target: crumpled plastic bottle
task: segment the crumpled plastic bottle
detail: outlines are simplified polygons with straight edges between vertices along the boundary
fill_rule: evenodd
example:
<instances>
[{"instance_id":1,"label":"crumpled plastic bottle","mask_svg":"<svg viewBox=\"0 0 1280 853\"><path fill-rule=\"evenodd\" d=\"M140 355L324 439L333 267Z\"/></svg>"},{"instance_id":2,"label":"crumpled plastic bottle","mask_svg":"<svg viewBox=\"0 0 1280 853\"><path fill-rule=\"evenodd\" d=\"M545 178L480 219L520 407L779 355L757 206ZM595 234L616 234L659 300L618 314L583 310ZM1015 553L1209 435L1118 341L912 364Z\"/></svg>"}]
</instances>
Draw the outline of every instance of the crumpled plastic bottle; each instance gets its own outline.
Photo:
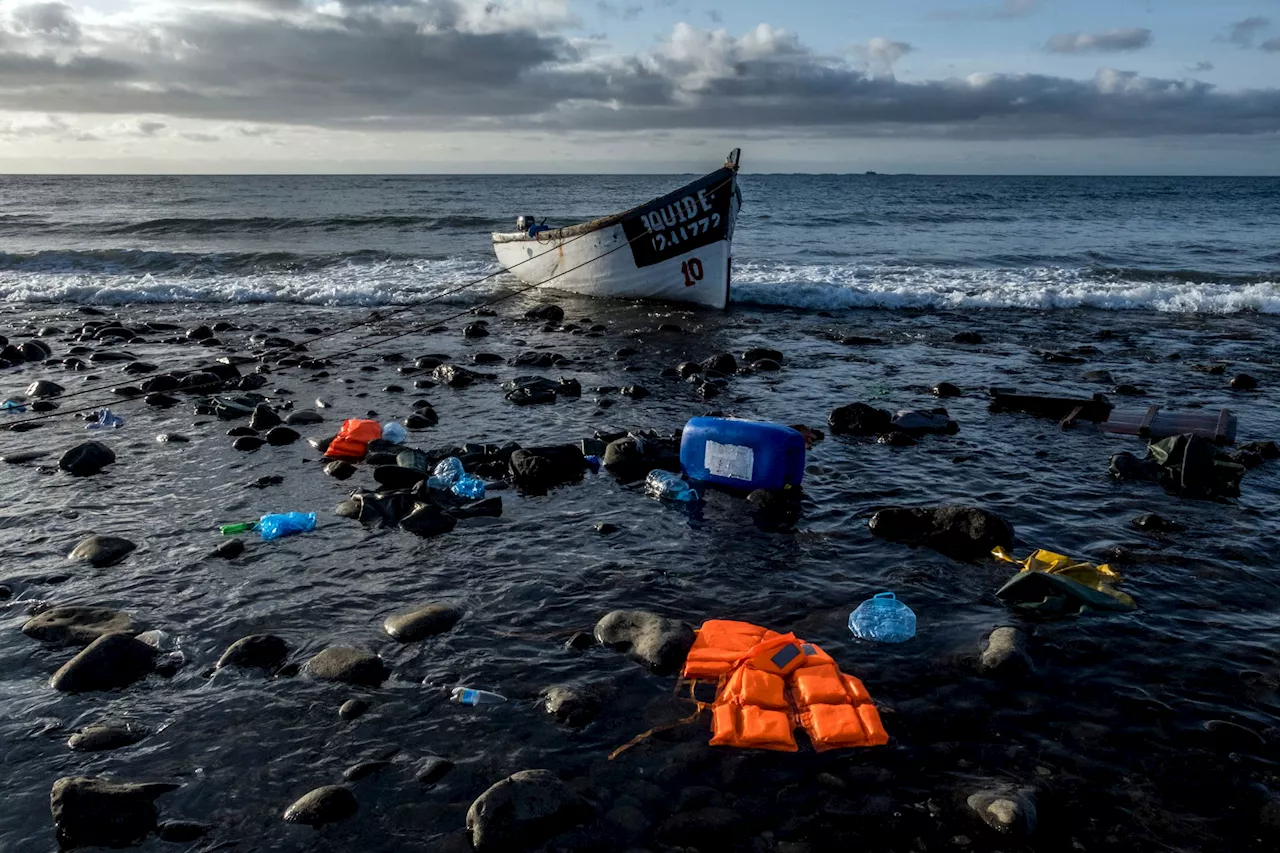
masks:
<instances>
[{"instance_id":1,"label":"crumpled plastic bottle","mask_svg":"<svg viewBox=\"0 0 1280 853\"><path fill-rule=\"evenodd\" d=\"M437 464L428 480L428 487L433 488L447 490L452 488L466 473L463 467L461 460L456 457L448 457Z\"/></svg>"},{"instance_id":2,"label":"crumpled plastic bottle","mask_svg":"<svg viewBox=\"0 0 1280 853\"><path fill-rule=\"evenodd\" d=\"M650 472L645 481L645 490L648 495L660 499L688 503L699 500L699 495L683 478L674 473L659 469Z\"/></svg>"},{"instance_id":3,"label":"crumpled plastic bottle","mask_svg":"<svg viewBox=\"0 0 1280 853\"><path fill-rule=\"evenodd\" d=\"M465 705L473 705L498 704L507 702L507 698L494 692L470 688L456 687L451 692L451 701Z\"/></svg>"},{"instance_id":4,"label":"crumpled plastic bottle","mask_svg":"<svg viewBox=\"0 0 1280 853\"><path fill-rule=\"evenodd\" d=\"M406 428L397 422L392 421L382 425L382 438L387 441L397 444L401 444L407 439L408 435Z\"/></svg>"},{"instance_id":5,"label":"crumpled plastic bottle","mask_svg":"<svg viewBox=\"0 0 1280 853\"><path fill-rule=\"evenodd\" d=\"M453 494L463 498L475 500L485 498L485 481L478 477L465 473L450 487Z\"/></svg>"},{"instance_id":6,"label":"crumpled plastic bottle","mask_svg":"<svg viewBox=\"0 0 1280 853\"><path fill-rule=\"evenodd\" d=\"M904 642L914 637L916 629L916 616L908 606L897 600L894 592L882 592L863 602L850 614L849 627L852 633L860 639L890 643Z\"/></svg>"},{"instance_id":7,"label":"crumpled plastic bottle","mask_svg":"<svg viewBox=\"0 0 1280 853\"><path fill-rule=\"evenodd\" d=\"M0 405L0 411L7 413L13 413L18 414L27 412L27 408L26 404L20 401L12 399L6 399Z\"/></svg>"}]
</instances>

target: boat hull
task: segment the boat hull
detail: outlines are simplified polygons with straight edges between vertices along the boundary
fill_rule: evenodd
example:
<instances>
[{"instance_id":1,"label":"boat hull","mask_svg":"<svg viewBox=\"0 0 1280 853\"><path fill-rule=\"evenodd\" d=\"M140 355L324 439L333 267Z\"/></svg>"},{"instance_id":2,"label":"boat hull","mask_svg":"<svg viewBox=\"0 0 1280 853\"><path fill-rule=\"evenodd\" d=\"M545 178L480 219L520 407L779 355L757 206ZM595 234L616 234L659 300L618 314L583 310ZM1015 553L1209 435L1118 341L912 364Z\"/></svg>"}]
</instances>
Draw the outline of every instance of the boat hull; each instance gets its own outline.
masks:
<instances>
[{"instance_id":1,"label":"boat hull","mask_svg":"<svg viewBox=\"0 0 1280 853\"><path fill-rule=\"evenodd\" d=\"M616 216L529 237L521 232L493 234L494 247L499 263L524 283L600 298L639 299L688 303L722 310L728 305L731 276L731 242L739 204L735 169L726 167L663 197Z\"/></svg>"}]
</instances>

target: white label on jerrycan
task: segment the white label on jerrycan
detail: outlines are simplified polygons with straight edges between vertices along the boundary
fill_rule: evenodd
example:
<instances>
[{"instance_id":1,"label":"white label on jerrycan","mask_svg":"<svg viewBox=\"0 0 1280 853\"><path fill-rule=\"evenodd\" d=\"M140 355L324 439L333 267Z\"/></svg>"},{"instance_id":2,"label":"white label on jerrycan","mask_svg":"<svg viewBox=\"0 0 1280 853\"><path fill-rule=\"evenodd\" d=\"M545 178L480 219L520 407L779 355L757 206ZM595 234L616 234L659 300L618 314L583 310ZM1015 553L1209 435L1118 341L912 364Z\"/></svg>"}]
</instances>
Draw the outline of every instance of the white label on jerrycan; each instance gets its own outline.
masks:
<instances>
[{"instance_id":1,"label":"white label on jerrycan","mask_svg":"<svg viewBox=\"0 0 1280 853\"><path fill-rule=\"evenodd\" d=\"M752 480L754 464L754 452L749 446L722 444L709 440L705 444L704 463L710 475L746 481Z\"/></svg>"}]
</instances>

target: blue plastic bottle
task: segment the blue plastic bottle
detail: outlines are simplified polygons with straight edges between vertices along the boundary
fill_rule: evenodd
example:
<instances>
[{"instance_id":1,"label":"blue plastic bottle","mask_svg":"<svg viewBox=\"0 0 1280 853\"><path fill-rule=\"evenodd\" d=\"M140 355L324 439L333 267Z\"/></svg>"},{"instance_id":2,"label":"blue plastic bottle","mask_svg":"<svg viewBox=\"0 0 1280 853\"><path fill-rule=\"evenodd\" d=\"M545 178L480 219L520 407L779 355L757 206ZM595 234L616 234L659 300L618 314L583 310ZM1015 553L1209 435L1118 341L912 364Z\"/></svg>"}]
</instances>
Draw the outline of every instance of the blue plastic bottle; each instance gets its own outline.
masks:
<instances>
[{"instance_id":1,"label":"blue plastic bottle","mask_svg":"<svg viewBox=\"0 0 1280 853\"><path fill-rule=\"evenodd\" d=\"M296 534L315 530L317 518L315 513L288 512L290 513L266 514L257 522L257 528L263 540L272 540Z\"/></svg>"},{"instance_id":2,"label":"blue plastic bottle","mask_svg":"<svg viewBox=\"0 0 1280 853\"><path fill-rule=\"evenodd\" d=\"M645 490L648 495L660 499L688 503L697 501L699 497L698 493L683 479L679 475L663 470L653 470L647 477L645 483Z\"/></svg>"},{"instance_id":3,"label":"blue plastic bottle","mask_svg":"<svg viewBox=\"0 0 1280 853\"><path fill-rule=\"evenodd\" d=\"M382 438L387 441L397 444L401 444L407 439L408 435L407 431L404 426L396 422L392 421L382 425Z\"/></svg>"},{"instance_id":4,"label":"blue plastic bottle","mask_svg":"<svg viewBox=\"0 0 1280 853\"><path fill-rule=\"evenodd\" d=\"M908 606L897 600L894 592L882 592L863 602L854 610L849 619L849 628L857 638L867 640L890 643L899 643L910 639L915 635L916 625L916 616Z\"/></svg>"},{"instance_id":5,"label":"blue plastic bottle","mask_svg":"<svg viewBox=\"0 0 1280 853\"><path fill-rule=\"evenodd\" d=\"M428 482L429 487L441 489L451 489L465 474L462 462L456 457L448 457L436 465Z\"/></svg>"},{"instance_id":6,"label":"blue plastic bottle","mask_svg":"<svg viewBox=\"0 0 1280 853\"><path fill-rule=\"evenodd\" d=\"M698 417L689 421L682 433L680 457L683 470L691 479L729 488L749 491L757 489L775 490L801 485L805 463L805 440L798 431L782 425L726 418Z\"/></svg>"},{"instance_id":7,"label":"blue plastic bottle","mask_svg":"<svg viewBox=\"0 0 1280 853\"><path fill-rule=\"evenodd\" d=\"M451 487L451 491L456 495L463 498L476 500L485 498L485 484L484 480L476 476L464 473Z\"/></svg>"}]
</instances>

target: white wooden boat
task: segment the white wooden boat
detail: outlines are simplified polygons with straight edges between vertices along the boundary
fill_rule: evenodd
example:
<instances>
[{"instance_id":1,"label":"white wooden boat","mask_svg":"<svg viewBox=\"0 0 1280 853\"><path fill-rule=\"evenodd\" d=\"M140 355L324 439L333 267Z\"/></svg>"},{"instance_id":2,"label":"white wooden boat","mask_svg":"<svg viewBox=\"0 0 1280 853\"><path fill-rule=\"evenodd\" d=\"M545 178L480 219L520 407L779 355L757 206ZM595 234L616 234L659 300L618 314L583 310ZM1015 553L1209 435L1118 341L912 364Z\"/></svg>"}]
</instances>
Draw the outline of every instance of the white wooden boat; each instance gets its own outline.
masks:
<instances>
[{"instance_id":1,"label":"white wooden boat","mask_svg":"<svg viewBox=\"0 0 1280 853\"><path fill-rule=\"evenodd\" d=\"M729 299L732 231L742 201L737 185L740 150L735 148L721 168L677 190L622 213L563 228L549 229L536 224L531 216L517 218L517 231L492 234L498 262L523 282L595 297L664 300L724 309Z\"/></svg>"}]
</instances>

